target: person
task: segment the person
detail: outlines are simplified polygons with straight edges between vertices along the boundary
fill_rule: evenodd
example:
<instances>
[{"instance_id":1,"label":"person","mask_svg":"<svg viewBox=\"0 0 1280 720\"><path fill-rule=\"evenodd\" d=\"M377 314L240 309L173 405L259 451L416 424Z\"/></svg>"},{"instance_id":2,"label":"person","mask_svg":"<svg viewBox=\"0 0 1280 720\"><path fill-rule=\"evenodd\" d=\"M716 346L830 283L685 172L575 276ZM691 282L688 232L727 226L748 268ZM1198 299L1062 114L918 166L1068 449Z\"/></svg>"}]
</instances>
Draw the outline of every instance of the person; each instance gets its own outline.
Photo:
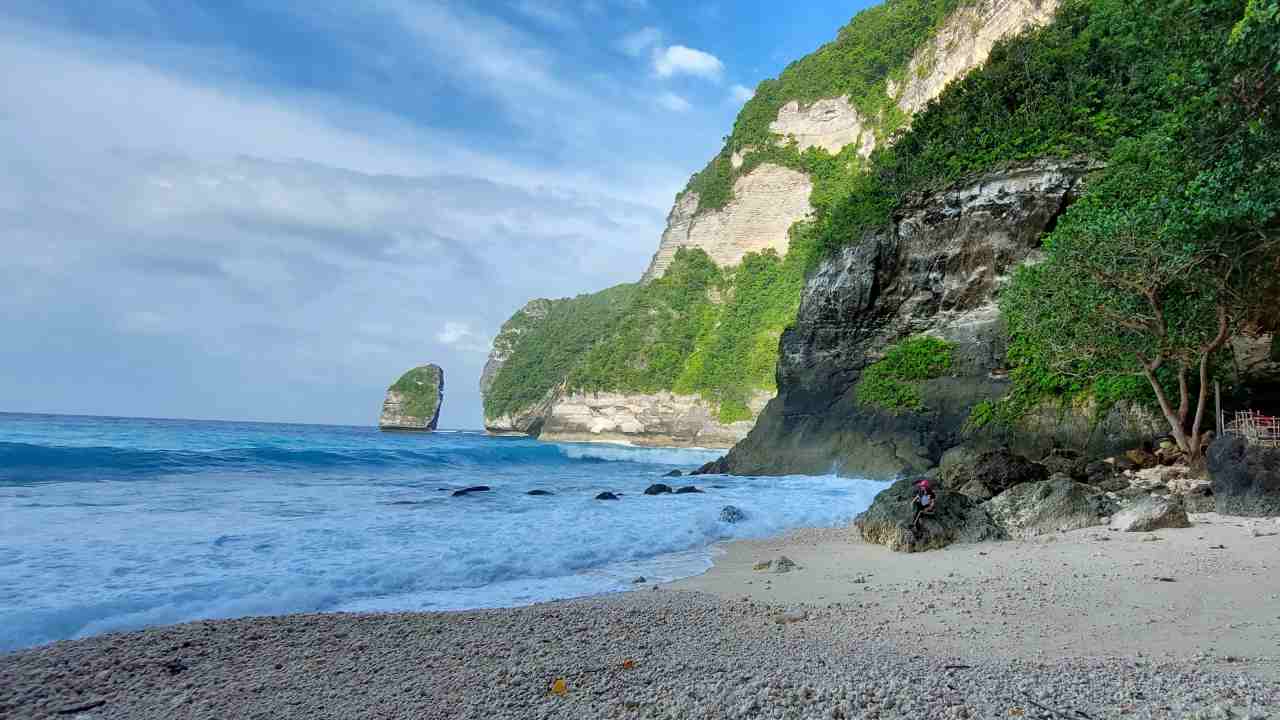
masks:
<instances>
[{"instance_id":1,"label":"person","mask_svg":"<svg viewBox=\"0 0 1280 720\"><path fill-rule=\"evenodd\" d=\"M916 485L912 505L914 513L912 524L912 531L918 533L920 530L920 523L923 516L933 514L936 504L936 498L927 479L922 479Z\"/></svg>"}]
</instances>

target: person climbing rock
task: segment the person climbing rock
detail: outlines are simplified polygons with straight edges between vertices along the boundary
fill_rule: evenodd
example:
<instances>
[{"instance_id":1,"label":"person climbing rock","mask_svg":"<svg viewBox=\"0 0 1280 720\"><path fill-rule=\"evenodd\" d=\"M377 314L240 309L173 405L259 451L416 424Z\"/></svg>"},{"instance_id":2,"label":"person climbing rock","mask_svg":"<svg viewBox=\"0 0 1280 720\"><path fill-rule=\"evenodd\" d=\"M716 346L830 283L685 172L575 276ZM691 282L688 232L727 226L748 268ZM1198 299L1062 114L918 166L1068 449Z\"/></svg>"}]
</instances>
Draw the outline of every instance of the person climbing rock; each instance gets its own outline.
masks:
<instances>
[{"instance_id":1,"label":"person climbing rock","mask_svg":"<svg viewBox=\"0 0 1280 720\"><path fill-rule=\"evenodd\" d=\"M916 483L912 504L914 514L911 528L913 532L919 533L921 520L924 516L933 514L936 506L936 498L927 479L923 479Z\"/></svg>"}]
</instances>

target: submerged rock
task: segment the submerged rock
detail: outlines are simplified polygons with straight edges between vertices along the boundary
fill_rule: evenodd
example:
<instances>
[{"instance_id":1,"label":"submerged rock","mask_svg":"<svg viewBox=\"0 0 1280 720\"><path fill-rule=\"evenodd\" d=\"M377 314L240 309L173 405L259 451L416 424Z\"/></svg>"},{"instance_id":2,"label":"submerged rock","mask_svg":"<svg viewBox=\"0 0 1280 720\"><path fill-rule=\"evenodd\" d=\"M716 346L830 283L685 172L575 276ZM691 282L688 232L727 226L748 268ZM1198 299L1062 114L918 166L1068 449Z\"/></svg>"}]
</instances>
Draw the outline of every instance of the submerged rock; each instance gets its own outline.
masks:
<instances>
[{"instance_id":1,"label":"submerged rock","mask_svg":"<svg viewBox=\"0 0 1280 720\"><path fill-rule=\"evenodd\" d=\"M1015 486L998 495L986 504L993 520L1011 537L1028 537L1101 525L1103 517L1109 516L1114 507L1112 503L1101 490L1075 481L1060 473L1043 482L1027 483Z\"/></svg>"},{"instance_id":2,"label":"submerged rock","mask_svg":"<svg viewBox=\"0 0 1280 720\"><path fill-rule=\"evenodd\" d=\"M595 497L596 500L620 500L619 496L611 492L602 492Z\"/></svg>"},{"instance_id":3,"label":"submerged rock","mask_svg":"<svg viewBox=\"0 0 1280 720\"><path fill-rule=\"evenodd\" d=\"M452 494L453 497L460 497L479 492L487 492L491 490L490 486L485 486L474 486L454 491Z\"/></svg>"},{"instance_id":4,"label":"submerged rock","mask_svg":"<svg viewBox=\"0 0 1280 720\"><path fill-rule=\"evenodd\" d=\"M1225 435L1216 439L1207 452L1207 464L1212 483L1212 491L1218 513L1255 517L1280 515L1280 448L1273 449L1251 446L1239 437Z\"/></svg>"},{"instance_id":5,"label":"submerged rock","mask_svg":"<svg viewBox=\"0 0 1280 720\"><path fill-rule=\"evenodd\" d=\"M694 486L683 486L673 492L676 494L700 494L704 492L704 491Z\"/></svg>"},{"instance_id":6,"label":"submerged rock","mask_svg":"<svg viewBox=\"0 0 1280 720\"><path fill-rule=\"evenodd\" d=\"M438 365L430 364L409 370L387 389L379 421L379 428L383 430L432 431L436 429L443 396L444 382L444 372Z\"/></svg>"},{"instance_id":7,"label":"submerged rock","mask_svg":"<svg viewBox=\"0 0 1280 720\"><path fill-rule=\"evenodd\" d=\"M731 524L735 524L746 520L746 514L740 509L732 505L726 505L721 511L719 521Z\"/></svg>"},{"instance_id":8,"label":"submerged rock","mask_svg":"<svg viewBox=\"0 0 1280 720\"><path fill-rule=\"evenodd\" d=\"M1191 525L1185 508L1178 495L1167 498L1156 496L1148 496L1140 499L1130 506L1114 514L1111 519L1110 529L1128 532L1146 532L1169 528L1185 528Z\"/></svg>"},{"instance_id":9,"label":"submerged rock","mask_svg":"<svg viewBox=\"0 0 1280 720\"><path fill-rule=\"evenodd\" d=\"M921 519L922 530L917 537L911 530L913 515L913 481L904 479L898 481L877 495L869 508L855 519L855 524L865 541L886 546L892 550L909 552L941 548L954 543L1002 539L1006 536L988 514L976 501L964 495L944 489L936 490L937 508L934 513Z\"/></svg>"},{"instance_id":10,"label":"submerged rock","mask_svg":"<svg viewBox=\"0 0 1280 720\"><path fill-rule=\"evenodd\" d=\"M525 494L532 496L551 496L555 494L550 491L539 489L531 490Z\"/></svg>"},{"instance_id":11,"label":"submerged rock","mask_svg":"<svg viewBox=\"0 0 1280 720\"><path fill-rule=\"evenodd\" d=\"M668 494L673 492L672 488L665 484L657 483L651 485L644 490L644 494L647 495L654 496L662 494Z\"/></svg>"}]
</instances>

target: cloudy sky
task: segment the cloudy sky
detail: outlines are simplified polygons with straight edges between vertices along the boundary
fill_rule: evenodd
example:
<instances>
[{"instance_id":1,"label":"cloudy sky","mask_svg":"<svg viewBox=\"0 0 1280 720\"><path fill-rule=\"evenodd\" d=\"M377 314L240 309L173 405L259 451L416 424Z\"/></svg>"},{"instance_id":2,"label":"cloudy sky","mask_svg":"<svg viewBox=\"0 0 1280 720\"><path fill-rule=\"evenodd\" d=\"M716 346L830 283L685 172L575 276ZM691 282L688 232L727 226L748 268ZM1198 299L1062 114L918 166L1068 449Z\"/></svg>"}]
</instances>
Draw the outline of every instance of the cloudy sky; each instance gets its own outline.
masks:
<instances>
[{"instance_id":1,"label":"cloudy sky","mask_svg":"<svg viewBox=\"0 0 1280 720\"><path fill-rule=\"evenodd\" d=\"M372 0L342 4L294 0L5 0L0 12L0 411L372 424L386 385L411 366L434 361L446 368L445 427L479 427L481 416L477 382L490 340L503 321L530 298L567 296L637 279L655 248L673 196L716 150L751 88L823 42L868 1L775 3L656 0Z\"/></svg>"}]
</instances>

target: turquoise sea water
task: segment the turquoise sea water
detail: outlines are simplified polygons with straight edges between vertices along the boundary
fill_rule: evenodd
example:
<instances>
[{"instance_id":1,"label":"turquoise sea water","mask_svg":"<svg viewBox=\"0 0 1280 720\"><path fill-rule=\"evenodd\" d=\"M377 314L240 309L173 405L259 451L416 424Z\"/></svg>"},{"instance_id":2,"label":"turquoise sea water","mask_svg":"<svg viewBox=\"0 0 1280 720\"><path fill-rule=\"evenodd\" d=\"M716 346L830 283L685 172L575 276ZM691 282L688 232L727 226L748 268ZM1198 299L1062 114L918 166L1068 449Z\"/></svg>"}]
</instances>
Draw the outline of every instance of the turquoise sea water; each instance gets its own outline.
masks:
<instances>
[{"instance_id":1,"label":"turquoise sea water","mask_svg":"<svg viewBox=\"0 0 1280 720\"><path fill-rule=\"evenodd\" d=\"M0 651L109 631L206 618L309 611L436 610L502 606L626 589L637 575L660 581L695 574L710 566L710 544L725 538L766 536L797 526L841 524L866 507L884 483L831 476L767 478L708 476L683 479L705 490L703 494L643 496L643 489L672 469L689 470L719 455L712 451L647 449L610 445L553 444L458 430L426 434L384 434L375 428L0 414ZM747 521L733 525L719 521L720 509L729 503L746 511ZM492 491L454 498L453 489L488 484ZM593 500L605 490L623 495L617 503ZM551 490L553 496L528 496L531 489Z\"/></svg>"}]
</instances>

